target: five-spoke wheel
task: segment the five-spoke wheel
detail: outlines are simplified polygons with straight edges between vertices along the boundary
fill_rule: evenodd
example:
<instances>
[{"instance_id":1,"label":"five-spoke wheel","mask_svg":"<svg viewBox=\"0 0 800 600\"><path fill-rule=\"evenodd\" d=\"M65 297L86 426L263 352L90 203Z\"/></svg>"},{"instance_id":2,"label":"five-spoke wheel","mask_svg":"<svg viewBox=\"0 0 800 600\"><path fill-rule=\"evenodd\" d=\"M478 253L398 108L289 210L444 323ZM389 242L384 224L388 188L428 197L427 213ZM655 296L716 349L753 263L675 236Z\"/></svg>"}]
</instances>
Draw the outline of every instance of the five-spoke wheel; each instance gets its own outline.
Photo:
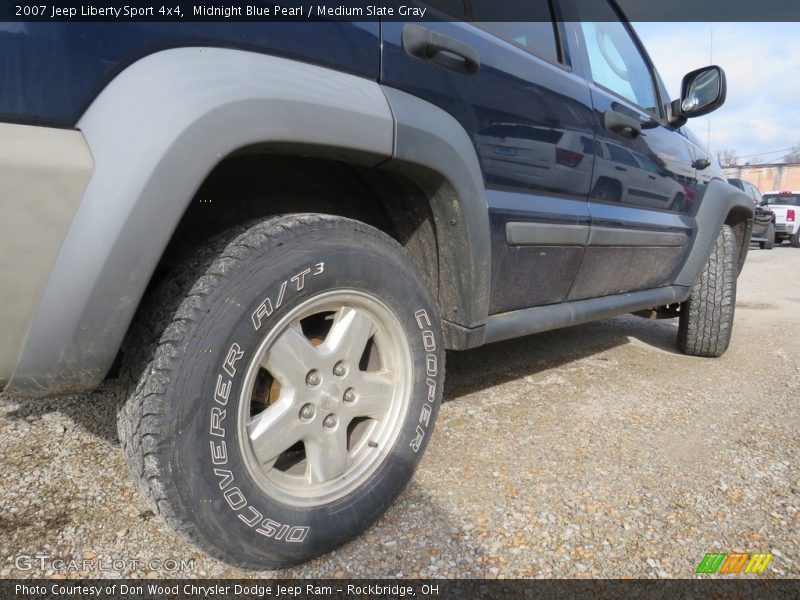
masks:
<instances>
[{"instance_id":1,"label":"five-spoke wheel","mask_svg":"<svg viewBox=\"0 0 800 600\"><path fill-rule=\"evenodd\" d=\"M239 406L240 439L247 466L253 478L271 494L292 505L311 505L335 500L359 486L381 459L396 436L408 406L410 352L397 317L380 300L365 293L352 290L326 293L308 300L291 311L263 342L251 362Z\"/></svg>"}]
</instances>

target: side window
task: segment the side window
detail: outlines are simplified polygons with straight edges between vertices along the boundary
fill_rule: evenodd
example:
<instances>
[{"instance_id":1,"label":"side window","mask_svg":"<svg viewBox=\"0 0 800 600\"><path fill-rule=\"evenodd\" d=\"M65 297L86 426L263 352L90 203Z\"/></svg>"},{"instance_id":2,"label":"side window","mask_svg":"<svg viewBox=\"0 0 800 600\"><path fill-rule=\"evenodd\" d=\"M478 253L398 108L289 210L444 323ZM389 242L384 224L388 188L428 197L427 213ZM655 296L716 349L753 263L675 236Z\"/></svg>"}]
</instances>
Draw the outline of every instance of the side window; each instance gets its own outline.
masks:
<instances>
[{"instance_id":1,"label":"side window","mask_svg":"<svg viewBox=\"0 0 800 600\"><path fill-rule=\"evenodd\" d=\"M605 158L605 154L603 150L603 146L600 142L596 141L595 142L594 147L594 151L595 155L601 158Z\"/></svg>"},{"instance_id":2,"label":"side window","mask_svg":"<svg viewBox=\"0 0 800 600\"><path fill-rule=\"evenodd\" d=\"M757 188L751 184L751 189L754 200L757 205L761 204L762 199L762 195L761 194Z\"/></svg>"},{"instance_id":3,"label":"side window","mask_svg":"<svg viewBox=\"0 0 800 600\"><path fill-rule=\"evenodd\" d=\"M755 197L753 187L749 182L744 182L744 186L745 188L744 190L746 194L750 196L751 200L755 201Z\"/></svg>"},{"instance_id":4,"label":"side window","mask_svg":"<svg viewBox=\"0 0 800 600\"><path fill-rule=\"evenodd\" d=\"M659 166L646 156L639 153L634 153L635 157L638 161L642 168L650 172L658 175L662 175L663 171Z\"/></svg>"},{"instance_id":5,"label":"side window","mask_svg":"<svg viewBox=\"0 0 800 600\"><path fill-rule=\"evenodd\" d=\"M485 29L502 38L532 53L553 63L558 62L558 47L553 18L548 1L539 0L526 2L499 2L495 0L467 0L471 7L471 18Z\"/></svg>"},{"instance_id":6,"label":"side window","mask_svg":"<svg viewBox=\"0 0 800 600\"><path fill-rule=\"evenodd\" d=\"M607 146L611 160L623 164L635 167L640 167L631 153L627 150L614 144L608 144Z\"/></svg>"},{"instance_id":7,"label":"side window","mask_svg":"<svg viewBox=\"0 0 800 600\"><path fill-rule=\"evenodd\" d=\"M607 12L607 17L601 22L581 22L581 27L585 41L592 77L595 83L624 98L656 116L660 116L654 78L644 58L626 26L622 23L606 0L594 0L598 3L592 7L592 16Z\"/></svg>"},{"instance_id":8,"label":"side window","mask_svg":"<svg viewBox=\"0 0 800 600\"><path fill-rule=\"evenodd\" d=\"M580 141L582 146L582 150L584 154L588 155L594 153L595 144L596 142L591 138L586 137L581 135Z\"/></svg>"}]
</instances>

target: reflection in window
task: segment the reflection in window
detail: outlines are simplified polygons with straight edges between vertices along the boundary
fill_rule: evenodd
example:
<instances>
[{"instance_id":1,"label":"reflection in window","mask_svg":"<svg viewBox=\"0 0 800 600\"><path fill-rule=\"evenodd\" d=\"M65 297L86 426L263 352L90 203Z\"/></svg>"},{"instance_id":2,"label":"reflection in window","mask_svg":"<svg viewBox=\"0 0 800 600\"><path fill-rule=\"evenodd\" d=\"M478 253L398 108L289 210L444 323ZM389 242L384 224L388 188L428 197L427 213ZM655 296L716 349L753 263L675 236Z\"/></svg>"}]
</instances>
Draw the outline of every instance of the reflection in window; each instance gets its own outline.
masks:
<instances>
[{"instance_id":1,"label":"reflection in window","mask_svg":"<svg viewBox=\"0 0 800 600\"><path fill-rule=\"evenodd\" d=\"M630 152L623 148L614 144L608 144L607 147L608 148L610 157L612 161L631 166L638 167L637 163L633 156Z\"/></svg>"},{"instance_id":2,"label":"reflection in window","mask_svg":"<svg viewBox=\"0 0 800 600\"><path fill-rule=\"evenodd\" d=\"M593 80L598 84L657 116L657 98L651 73L645 61L624 25L618 21L611 22L582 22L581 25L587 48Z\"/></svg>"},{"instance_id":3,"label":"reflection in window","mask_svg":"<svg viewBox=\"0 0 800 600\"><path fill-rule=\"evenodd\" d=\"M499 2L495 0L472 0L472 20L480 22L482 27L500 37L521 46L535 54L552 62L558 62L557 44L553 20L548 2L539 1L519 2Z\"/></svg>"}]
</instances>

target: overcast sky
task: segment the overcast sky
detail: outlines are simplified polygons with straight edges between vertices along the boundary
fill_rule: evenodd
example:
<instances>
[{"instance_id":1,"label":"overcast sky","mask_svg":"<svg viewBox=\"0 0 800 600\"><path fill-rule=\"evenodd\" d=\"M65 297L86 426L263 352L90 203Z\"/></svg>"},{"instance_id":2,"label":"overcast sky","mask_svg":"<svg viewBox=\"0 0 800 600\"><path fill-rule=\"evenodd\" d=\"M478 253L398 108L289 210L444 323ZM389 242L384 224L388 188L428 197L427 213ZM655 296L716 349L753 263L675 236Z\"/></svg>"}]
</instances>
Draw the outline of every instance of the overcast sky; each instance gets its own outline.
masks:
<instances>
[{"instance_id":1,"label":"overcast sky","mask_svg":"<svg viewBox=\"0 0 800 600\"><path fill-rule=\"evenodd\" d=\"M690 120L688 127L707 143L710 122L710 148L713 153L722 149L735 149L744 162L768 162L782 159L792 145L800 144L800 23L633 23L636 30L673 98L678 96L682 77L685 73L710 63L708 58L725 70L728 84L727 101L721 108L707 116Z\"/></svg>"}]
</instances>

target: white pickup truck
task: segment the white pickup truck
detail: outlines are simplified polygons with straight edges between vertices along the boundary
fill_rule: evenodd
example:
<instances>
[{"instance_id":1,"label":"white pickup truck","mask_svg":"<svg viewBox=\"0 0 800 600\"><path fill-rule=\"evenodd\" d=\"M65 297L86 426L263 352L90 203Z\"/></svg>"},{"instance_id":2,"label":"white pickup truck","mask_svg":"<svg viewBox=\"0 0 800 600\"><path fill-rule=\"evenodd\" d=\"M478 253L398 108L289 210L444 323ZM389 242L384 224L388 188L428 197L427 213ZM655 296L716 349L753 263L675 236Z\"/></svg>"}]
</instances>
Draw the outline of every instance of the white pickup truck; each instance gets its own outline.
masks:
<instances>
[{"instance_id":1,"label":"white pickup truck","mask_svg":"<svg viewBox=\"0 0 800 600\"><path fill-rule=\"evenodd\" d=\"M780 245L785 239L789 239L792 247L800 247L800 191L770 191L763 194L763 204L767 205L775 212L775 243Z\"/></svg>"}]
</instances>

